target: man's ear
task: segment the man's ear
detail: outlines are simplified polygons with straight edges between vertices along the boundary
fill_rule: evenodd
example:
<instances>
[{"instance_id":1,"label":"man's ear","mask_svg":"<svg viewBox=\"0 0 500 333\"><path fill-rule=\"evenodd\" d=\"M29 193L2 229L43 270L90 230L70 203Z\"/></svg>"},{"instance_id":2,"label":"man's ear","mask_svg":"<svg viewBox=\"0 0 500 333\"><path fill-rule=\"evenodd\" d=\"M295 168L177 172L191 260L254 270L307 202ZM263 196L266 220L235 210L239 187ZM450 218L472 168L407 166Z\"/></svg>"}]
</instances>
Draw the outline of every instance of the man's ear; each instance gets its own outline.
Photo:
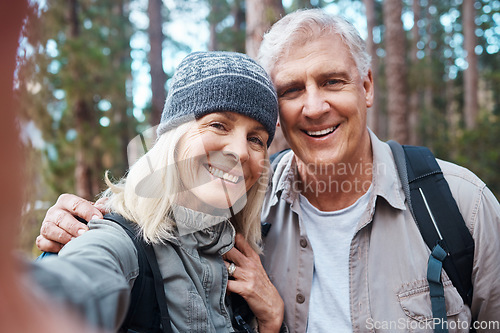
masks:
<instances>
[{"instance_id":1,"label":"man's ear","mask_svg":"<svg viewBox=\"0 0 500 333\"><path fill-rule=\"evenodd\" d=\"M363 85L365 92L366 107L368 108L372 106L373 105L374 97L374 85L372 73L371 69L370 69L364 79Z\"/></svg>"}]
</instances>

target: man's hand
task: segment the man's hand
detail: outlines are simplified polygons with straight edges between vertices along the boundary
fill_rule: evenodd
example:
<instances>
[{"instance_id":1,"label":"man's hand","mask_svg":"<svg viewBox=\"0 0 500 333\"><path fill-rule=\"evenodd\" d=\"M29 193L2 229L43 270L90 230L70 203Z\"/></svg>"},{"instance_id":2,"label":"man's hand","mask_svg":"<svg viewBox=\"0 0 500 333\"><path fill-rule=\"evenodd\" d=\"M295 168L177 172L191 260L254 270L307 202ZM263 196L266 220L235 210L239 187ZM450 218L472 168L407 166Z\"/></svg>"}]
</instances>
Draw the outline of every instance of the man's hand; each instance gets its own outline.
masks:
<instances>
[{"instance_id":1,"label":"man's hand","mask_svg":"<svg viewBox=\"0 0 500 333\"><path fill-rule=\"evenodd\" d=\"M94 219L102 218L105 213L103 207L103 203L98 201L95 205L91 202L71 194L61 194L55 205L48 210L41 226L40 233L36 240L36 245L41 251L58 253L62 247L73 238L79 236L88 230L87 225L77 220L76 216L81 218L86 221Z\"/></svg>"},{"instance_id":2,"label":"man's hand","mask_svg":"<svg viewBox=\"0 0 500 333\"><path fill-rule=\"evenodd\" d=\"M259 325L259 332L278 332L282 324L284 316L284 303L277 290L269 279L263 267L259 256L251 247L241 234L237 234L234 248L227 252L224 256L226 267L229 267L231 261L236 267L232 275L234 279L228 281L227 290L241 295L247 302L250 308L256 317Z\"/></svg>"}]
</instances>

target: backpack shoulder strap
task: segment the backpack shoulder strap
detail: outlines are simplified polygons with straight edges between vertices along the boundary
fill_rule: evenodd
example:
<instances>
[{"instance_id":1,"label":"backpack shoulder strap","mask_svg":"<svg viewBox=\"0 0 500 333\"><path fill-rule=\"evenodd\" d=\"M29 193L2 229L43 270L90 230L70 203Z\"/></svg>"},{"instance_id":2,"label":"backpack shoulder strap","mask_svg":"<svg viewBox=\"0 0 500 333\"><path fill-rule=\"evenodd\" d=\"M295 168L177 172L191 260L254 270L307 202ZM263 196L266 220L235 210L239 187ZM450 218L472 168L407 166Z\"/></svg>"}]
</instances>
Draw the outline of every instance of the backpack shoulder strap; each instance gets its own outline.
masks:
<instances>
[{"instance_id":1,"label":"backpack shoulder strap","mask_svg":"<svg viewBox=\"0 0 500 333\"><path fill-rule=\"evenodd\" d=\"M111 213L104 216L105 219L113 221L120 225L132 240L137 250L139 267L139 274L134 283L131 293L131 299L129 308L125 319L119 331L120 332L169 333L173 332L172 331L165 293L163 285L163 281L152 245L145 242L139 235L138 228L136 224L129 221L119 214Z\"/></svg>"},{"instance_id":2,"label":"backpack shoulder strap","mask_svg":"<svg viewBox=\"0 0 500 333\"><path fill-rule=\"evenodd\" d=\"M392 150L408 204L424 240L428 247L433 250L437 244L441 245L447 254L443 261L443 267L466 304L470 305L472 300L472 283L471 279L474 254L474 241L452 195L448 184L432 152L427 147L407 146L402 146L393 141L388 142Z\"/></svg>"}]
</instances>

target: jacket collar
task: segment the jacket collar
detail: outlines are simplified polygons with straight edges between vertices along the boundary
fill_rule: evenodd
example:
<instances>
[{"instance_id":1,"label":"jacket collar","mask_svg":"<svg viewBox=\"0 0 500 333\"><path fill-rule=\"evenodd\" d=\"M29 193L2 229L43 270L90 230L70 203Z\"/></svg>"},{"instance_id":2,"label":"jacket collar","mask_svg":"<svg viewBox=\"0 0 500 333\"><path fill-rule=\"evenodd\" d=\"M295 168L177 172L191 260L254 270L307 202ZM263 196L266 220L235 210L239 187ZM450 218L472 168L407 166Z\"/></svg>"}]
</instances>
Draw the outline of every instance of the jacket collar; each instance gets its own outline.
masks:
<instances>
[{"instance_id":1,"label":"jacket collar","mask_svg":"<svg viewBox=\"0 0 500 333\"><path fill-rule=\"evenodd\" d=\"M197 211L181 206L173 206L172 214L176 222L177 229L176 233L177 237L169 241L187 250L192 249L197 249L205 253L216 253L223 254L230 250L234 245L234 240L236 232L228 217L220 216L215 216Z\"/></svg>"}]
</instances>

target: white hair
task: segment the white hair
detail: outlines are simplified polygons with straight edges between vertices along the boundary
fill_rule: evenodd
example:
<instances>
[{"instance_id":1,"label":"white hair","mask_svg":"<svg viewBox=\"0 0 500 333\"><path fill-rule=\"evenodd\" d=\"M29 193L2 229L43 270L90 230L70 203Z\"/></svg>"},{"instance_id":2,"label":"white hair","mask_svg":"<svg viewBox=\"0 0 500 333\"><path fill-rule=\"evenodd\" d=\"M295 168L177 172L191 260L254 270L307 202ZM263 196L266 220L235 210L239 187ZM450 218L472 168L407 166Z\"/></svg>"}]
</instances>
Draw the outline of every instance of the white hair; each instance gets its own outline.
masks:
<instances>
[{"instance_id":1,"label":"white hair","mask_svg":"<svg viewBox=\"0 0 500 333\"><path fill-rule=\"evenodd\" d=\"M329 14L320 9L305 9L296 11L285 16L273 25L269 31L264 36L258 53L257 60L270 75L280 59L287 56L289 52L293 52L293 46L299 44L303 44L327 35L338 35L349 49L355 61L359 73L363 78L367 75L370 68L371 57L367 51L365 42L361 37L357 29L349 22L340 16Z\"/></svg>"},{"instance_id":2,"label":"white hair","mask_svg":"<svg viewBox=\"0 0 500 333\"><path fill-rule=\"evenodd\" d=\"M182 137L196 121L191 121L169 131L160 136L154 146L131 167L125 177L115 184L110 181L107 172L105 178L108 189L102 193L101 197L109 198L106 204L109 211L118 213L127 219L138 224L143 237L147 242L158 244L175 237L175 230L176 224L171 210L176 203L180 192L184 190L180 177L176 159L178 143ZM237 233L241 233L257 253L261 253L261 230L260 217L263 200L268 183L270 169L268 157L266 150L263 172L258 180L247 193L247 201L242 210L235 214L235 218L231 220Z\"/></svg>"}]
</instances>

